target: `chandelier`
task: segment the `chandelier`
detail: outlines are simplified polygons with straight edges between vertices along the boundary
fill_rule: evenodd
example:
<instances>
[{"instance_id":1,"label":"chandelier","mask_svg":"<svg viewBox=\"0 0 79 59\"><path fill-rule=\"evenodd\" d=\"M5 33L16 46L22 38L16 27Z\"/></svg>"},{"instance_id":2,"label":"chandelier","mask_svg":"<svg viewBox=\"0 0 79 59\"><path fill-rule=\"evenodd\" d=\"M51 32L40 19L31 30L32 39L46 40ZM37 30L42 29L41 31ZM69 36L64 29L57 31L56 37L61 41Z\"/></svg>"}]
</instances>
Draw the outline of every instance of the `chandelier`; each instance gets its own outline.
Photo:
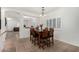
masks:
<instances>
[{"instance_id":1,"label":"chandelier","mask_svg":"<svg viewBox=\"0 0 79 59\"><path fill-rule=\"evenodd\" d=\"M45 16L45 7L42 7L41 10L42 11L40 16Z\"/></svg>"}]
</instances>

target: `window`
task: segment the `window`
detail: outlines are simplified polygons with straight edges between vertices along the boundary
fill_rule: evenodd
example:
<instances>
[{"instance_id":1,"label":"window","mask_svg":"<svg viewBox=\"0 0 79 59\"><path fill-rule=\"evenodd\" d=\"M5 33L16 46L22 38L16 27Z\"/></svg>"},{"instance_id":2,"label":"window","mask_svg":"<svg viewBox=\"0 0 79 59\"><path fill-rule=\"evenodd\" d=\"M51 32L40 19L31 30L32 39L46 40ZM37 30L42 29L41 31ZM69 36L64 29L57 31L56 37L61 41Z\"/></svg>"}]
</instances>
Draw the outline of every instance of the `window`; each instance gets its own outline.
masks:
<instances>
[{"instance_id":1,"label":"window","mask_svg":"<svg viewBox=\"0 0 79 59\"><path fill-rule=\"evenodd\" d=\"M57 28L61 28L61 18L59 16L57 19Z\"/></svg>"},{"instance_id":2,"label":"window","mask_svg":"<svg viewBox=\"0 0 79 59\"><path fill-rule=\"evenodd\" d=\"M52 21L53 24L52 25L53 28L56 28L56 19L55 17Z\"/></svg>"},{"instance_id":3,"label":"window","mask_svg":"<svg viewBox=\"0 0 79 59\"><path fill-rule=\"evenodd\" d=\"M61 18L59 17L57 18L55 18L47 20L47 27L56 28L61 28Z\"/></svg>"},{"instance_id":4,"label":"window","mask_svg":"<svg viewBox=\"0 0 79 59\"><path fill-rule=\"evenodd\" d=\"M51 25L49 24L51 24L50 20L47 20L47 21L46 25L47 23L47 27L51 27Z\"/></svg>"}]
</instances>

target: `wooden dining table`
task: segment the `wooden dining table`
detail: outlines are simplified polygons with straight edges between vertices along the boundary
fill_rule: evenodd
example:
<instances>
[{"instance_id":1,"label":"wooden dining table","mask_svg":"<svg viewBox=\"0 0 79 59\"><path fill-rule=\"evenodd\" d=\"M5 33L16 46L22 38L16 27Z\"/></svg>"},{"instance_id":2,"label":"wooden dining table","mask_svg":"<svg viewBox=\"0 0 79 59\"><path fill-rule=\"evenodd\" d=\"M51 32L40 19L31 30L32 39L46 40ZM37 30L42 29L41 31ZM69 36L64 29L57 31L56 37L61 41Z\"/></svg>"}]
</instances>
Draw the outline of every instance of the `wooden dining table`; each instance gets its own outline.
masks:
<instances>
[{"instance_id":1,"label":"wooden dining table","mask_svg":"<svg viewBox=\"0 0 79 59\"><path fill-rule=\"evenodd\" d=\"M46 36L46 32L43 31L45 30L36 30L34 31L36 38L35 36L36 40L33 42L37 41L37 44L40 48L40 45L43 45L44 44L45 46L44 41L49 41L49 43L51 43L50 40L51 40L53 44L54 42L53 36L55 36L52 34L54 33L49 30L47 30L48 33L46 37L45 34ZM50 39L52 36L52 40Z\"/></svg>"}]
</instances>

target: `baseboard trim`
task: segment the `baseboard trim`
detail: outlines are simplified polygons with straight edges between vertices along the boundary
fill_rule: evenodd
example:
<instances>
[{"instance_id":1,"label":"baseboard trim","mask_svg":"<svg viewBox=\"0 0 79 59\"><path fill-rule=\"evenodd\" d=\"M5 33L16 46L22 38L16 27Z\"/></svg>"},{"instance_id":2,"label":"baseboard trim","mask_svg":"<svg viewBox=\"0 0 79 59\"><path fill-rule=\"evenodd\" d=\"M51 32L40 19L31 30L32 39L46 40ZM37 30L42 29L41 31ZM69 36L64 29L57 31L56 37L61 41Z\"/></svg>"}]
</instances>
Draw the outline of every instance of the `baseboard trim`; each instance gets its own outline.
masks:
<instances>
[{"instance_id":1,"label":"baseboard trim","mask_svg":"<svg viewBox=\"0 0 79 59\"><path fill-rule=\"evenodd\" d=\"M74 46L79 47L79 44L74 43L63 40L59 40L59 41L69 44ZM57 38L56 40L58 40Z\"/></svg>"}]
</instances>

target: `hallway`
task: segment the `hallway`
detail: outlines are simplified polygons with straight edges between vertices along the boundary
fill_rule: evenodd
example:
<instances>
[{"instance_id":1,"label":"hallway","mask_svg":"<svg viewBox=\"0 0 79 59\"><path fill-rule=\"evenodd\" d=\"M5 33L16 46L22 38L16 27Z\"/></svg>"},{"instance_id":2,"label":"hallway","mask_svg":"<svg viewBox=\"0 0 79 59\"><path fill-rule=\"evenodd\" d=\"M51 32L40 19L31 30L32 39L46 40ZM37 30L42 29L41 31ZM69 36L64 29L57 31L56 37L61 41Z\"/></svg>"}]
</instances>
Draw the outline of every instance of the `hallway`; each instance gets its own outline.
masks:
<instances>
[{"instance_id":1,"label":"hallway","mask_svg":"<svg viewBox=\"0 0 79 59\"><path fill-rule=\"evenodd\" d=\"M55 42L54 46L52 46L48 48L48 47L44 49L46 50L39 49L38 46L34 46L30 41L29 38L21 39L18 38L19 34L18 36L18 32L8 32L6 38L6 42L8 40L9 42L9 40L13 42L14 43L16 48L16 52L79 52L79 47L74 46L60 41L59 40L55 40ZM6 50L6 52L7 52L7 51Z\"/></svg>"}]
</instances>

